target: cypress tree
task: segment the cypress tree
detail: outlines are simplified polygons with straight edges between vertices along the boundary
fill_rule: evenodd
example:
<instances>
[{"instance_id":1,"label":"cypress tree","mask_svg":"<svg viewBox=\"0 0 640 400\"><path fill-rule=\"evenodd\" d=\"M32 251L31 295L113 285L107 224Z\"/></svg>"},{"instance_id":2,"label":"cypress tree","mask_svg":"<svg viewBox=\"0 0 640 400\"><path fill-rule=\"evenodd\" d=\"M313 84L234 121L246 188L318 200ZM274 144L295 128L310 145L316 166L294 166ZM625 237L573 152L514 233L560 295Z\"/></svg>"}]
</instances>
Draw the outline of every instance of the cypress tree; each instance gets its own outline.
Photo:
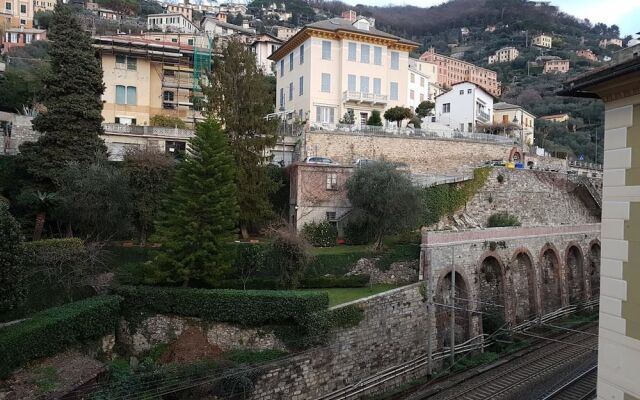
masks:
<instances>
[{"instance_id":1,"label":"cypress tree","mask_svg":"<svg viewBox=\"0 0 640 400\"><path fill-rule=\"evenodd\" d=\"M247 237L247 228L257 226L272 217L273 213L269 199L271 194L278 190L278 185L270 179L266 167L270 157L265 155L267 150L273 148L277 140L276 130L278 122L265 120L265 116L273 111L273 101L267 78L261 74L256 65L255 57L243 44L236 40L231 40L223 50L221 57L217 58L212 72L209 76L210 86L203 89L208 99L208 113L222 122L227 134L237 170L236 179L237 186L240 190L238 194L238 201L240 209L239 222L243 237Z\"/></svg>"},{"instance_id":2,"label":"cypress tree","mask_svg":"<svg viewBox=\"0 0 640 400\"><path fill-rule=\"evenodd\" d=\"M69 162L89 163L106 156L106 147L99 135L103 133L102 124L102 103L101 96L104 91L102 68L93 48L91 37L83 31L81 24L69 6L58 4L53 14L50 28L48 32L50 61L50 72L44 79L45 89L42 97L46 110L38 115L33 122L34 129L42 134L37 142L23 144L20 149L22 159L29 172L42 182L50 184L53 179Z\"/></svg>"},{"instance_id":3,"label":"cypress tree","mask_svg":"<svg viewBox=\"0 0 640 400\"><path fill-rule=\"evenodd\" d=\"M8 204L4 201L0 201L0 314L15 309L20 303L23 297L26 289L22 266L21 267L23 253L22 242L22 237L19 224L10 214Z\"/></svg>"},{"instance_id":4,"label":"cypress tree","mask_svg":"<svg viewBox=\"0 0 640 400\"><path fill-rule=\"evenodd\" d=\"M146 282L156 284L181 284L185 286L192 284L200 285L213 282L221 277L229 270L233 257L230 246L234 238L238 212L234 164L225 135L217 122L209 120L197 126L195 137L191 139L186 158L177 169L173 191L164 204L158 225L158 237L162 245L163 252L147 267Z\"/></svg>"}]
</instances>

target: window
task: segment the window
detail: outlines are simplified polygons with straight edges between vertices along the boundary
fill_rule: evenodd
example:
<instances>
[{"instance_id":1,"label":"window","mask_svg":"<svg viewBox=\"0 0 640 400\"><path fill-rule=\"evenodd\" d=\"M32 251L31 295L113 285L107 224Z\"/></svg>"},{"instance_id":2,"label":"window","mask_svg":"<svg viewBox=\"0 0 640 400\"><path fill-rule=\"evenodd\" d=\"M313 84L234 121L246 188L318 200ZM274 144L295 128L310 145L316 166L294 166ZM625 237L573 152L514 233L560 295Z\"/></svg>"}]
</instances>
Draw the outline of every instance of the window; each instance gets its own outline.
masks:
<instances>
[{"instance_id":1,"label":"window","mask_svg":"<svg viewBox=\"0 0 640 400\"><path fill-rule=\"evenodd\" d=\"M468 132L472 132L473 130L473 125L472 123L468 123Z\"/></svg>"},{"instance_id":2,"label":"window","mask_svg":"<svg viewBox=\"0 0 640 400\"><path fill-rule=\"evenodd\" d=\"M171 109L175 107L175 105L173 104L175 96L174 92L170 91L164 91L163 94L163 108L167 109Z\"/></svg>"},{"instance_id":3,"label":"window","mask_svg":"<svg viewBox=\"0 0 640 400\"><path fill-rule=\"evenodd\" d=\"M360 92L365 93L369 93L369 77L363 76L361 76L360 79Z\"/></svg>"},{"instance_id":4,"label":"window","mask_svg":"<svg viewBox=\"0 0 640 400\"><path fill-rule=\"evenodd\" d=\"M116 64L126 64L126 57L123 55L117 55L115 56ZM117 65L116 67L118 67Z\"/></svg>"},{"instance_id":5,"label":"window","mask_svg":"<svg viewBox=\"0 0 640 400\"><path fill-rule=\"evenodd\" d=\"M299 96L302 96L304 93L304 78L305 77L301 76L299 78Z\"/></svg>"},{"instance_id":6,"label":"window","mask_svg":"<svg viewBox=\"0 0 640 400\"><path fill-rule=\"evenodd\" d=\"M331 60L331 42L329 41L322 41L322 59L325 60Z\"/></svg>"},{"instance_id":7,"label":"window","mask_svg":"<svg viewBox=\"0 0 640 400\"><path fill-rule=\"evenodd\" d=\"M356 75L349 74L348 77L348 91L356 92Z\"/></svg>"},{"instance_id":8,"label":"window","mask_svg":"<svg viewBox=\"0 0 640 400\"><path fill-rule=\"evenodd\" d=\"M464 123L460 123L460 128L458 129L462 132L464 132Z\"/></svg>"},{"instance_id":9,"label":"window","mask_svg":"<svg viewBox=\"0 0 640 400\"><path fill-rule=\"evenodd\" d=\"M127 86L127 104L130 105L136 105L137 103L137 91L136 87L132 86Z\"/></svg>"},{"instance_id":10,"label":"window","mask_svg":"<svg viewBox=\"0 0 640 400\"><path fill-rule=\"evenodd\" d=\"M299 62L301 64L305 63L304 62L304 45L303 43L300 47Z\"/></svg>"},{"instance_id":11,"label":"window","mask_svg":"<svg viewBox=\"0 0 640 400\"><path fill-rule=\"evenodd\" d=\"M379 78L374 78L373 81L373 90L374 94L379 95L381 95L381 79Z\"/></svg>"},{"instance_id":12,"label":"window","mask_svg":"<svg viewBox=\"0 0 640 400\"><path fill-rule=\"evenodd\" d=\"M188 45L193 46L194 42L194 40L192 39L188 39Z\"/></svg>"},{"instance_id":13,"label":"window","mask_svg":"<svg viewBox=\"0 0 640 400\"><path fill-rule=\"evenodd\" d=\"M336 108L331 107L321 106L317 106L316 109L316 122L321 123L334 123L335 109Z\"/></svg>"},{"instance_id":14,"label":"window","mask_svg":"<svg viewBox=\"0 0 640 400\"><path fill-rule=\"evenodd\" d=\"M367 63L367 65L370 61L370 46L368 45L362 44L361 47L361 55L360 59L361 63Z\"/></svg>"},{"instance_id":15,"label":"window","mask_svg":"<svg viewBox=\"0 0 640 400\"><path fill-rule=\"evenodd\" d=\"M32 42L33 35L31 34L25 34L25 44L26 42L28 44Z\"/></svg>"},{"instance_id":16,"label":"window","mask_svg":"<svg viewBox=\"0 0 640 400\"><path fill-rule=\"evenodd\" d=\"M285 101L284 92L284 88L281 88L280 91L280 107L283 111L284 109Z\"/></svg>"},{"instance_id":17,"label":"window","mask_svg":"<svg viewBox=\"0 0 640 400\"><path fill-rule=\"evenodd\" d=\"M137 70L137 59L132 57L127 57L127 69L130 70Z\"/></svg>"},{"instance_id":18,"label":"window","mask_svg":"<svg viewBox=\"0 0 640 400\"><path fill-rule=\"evenodd\" d=\"M415 83L415 75L416 74L412 73L410 75L410 81L411 83Z\"/></svg>"},{"instance_id":19,"label":"window","mask_svg":"<svg viewBox=\"0 0 640 400\"><path fill-rule=\"evenodd\" d=\"M330 92L331 82L331 77L329 73L322 73L321 76L321 92L329 93Z\"/></svg>"},{"instance_id":20,"label":"window","mask_svg":"<svg viewBox=\"0 0 640 400\"><path fill-rule=\"evenodd\" d=\"M442 113L450 113L450 103L445 103L441 106L443 106L442 111Z\"/></svg>"},{"instance_id":21,"label":"window","mask_svg":"<svg viewBox=\"0 0 640 400\"><path fill-rule=\"evenodd\" d=\"M420 80L420 86L423 87L424 87L425 83L424 77L421 77Z\"/></svg>"},{"instance_id":22,"label":"window","mask_svg":"<svg viewBox=\"0 0 640 400\"><path fill-rule=\"evenodd\" d=\"M415 99L415 92L412 88L412 90L410 90L410 99L413 100Z\"/></svg>"},{"instance_id":23,"label":"window","mask_svg":"<svg viewBox=\"0 0 640 400\"><path fill-rule=\"evenodd\" d=\"M356 61L356 55L357 47L356 43L350 42L348 44L348 61Z\"/></svg>"},{"instance_id":24,"label":"window","mask_svg":"<svg viewBox=\"0 0 640 400\"><path fill-rule=\"evenodd\" d=\"M337 190L337 174L335 173L328 173L326 179L326 189L329 190ZM335 213L333 213L334 215L334 219L335 217ZM329 214L328 212L327 215Z\"/></svg>"},{"instance_id":25,"label":"window","mask_svg":"<svg viewBox=\"0 0 640 400\"><path fill-rule=\"evenodd\" d=\"M470 87L467 91L468 94L471 94L472 93L472 89Z\"/></svg>"},{"instance_id":26,"label":"window","mask_svg":"<svg viewBox=\"0 0 640 400\"><path fill-rule=\"evenodd\" d=\"M292 71L293 69L294 58L294 54L292 51L289 55L289 70Z\"/></svg>"},{"instance_id":27,"label":"window","mask_svg":"<svg viewBox=\"0 0 640 400\"><path fill-rule=\"evenodd\" d=\"M382 48L378 46L374 46L374 64L377 65L382 65Z\"/></svg>"},{"instance_id":28,"label":"window","mask_svg":"<svg viewBox=\"0 0 640 400\"><path fill-rule=\"evenodd\" d=\"M390 100L395 100L397 101L399 96L398 93L398 83L396 82L390 82Z\"/></svg>"},{"instance_id":29,"label":"window","mask_svg":"<svg viewBox=\"0 0 640 400\"><path fill-rule=\"evenodd\" d=\"M126 90L125 86L120 85L116 85L116 104L122 105L126 104Z\"/></svg>"},{"instance_id":30,"label":"window","mask_svg":"<svg viewBox=\"0 0 640 400\"><path fill-rule=\"evenodd\" d=\"M20 13L25 14L27 13L27 6L25 4L21 4L20 7Z\"/></svg>"},{"instance_id":31,"label":"window","mask_svg":"<svg viewBox=\"0 0 640 400\"><path fill-rule=\"evenodd\" d=\"M397 52L392 51L391 54L390 68L393 70L399 70L399 53Z\"/></svg>"},{"instance_id":32,"label":"window","mask_svg":"<svg viewBox=\"0 0 640 400\"><path fill-rule=\"evenodd\" d=\"M460 95L464 95L464 90L460 90L459 93Z\"/></svg>"},{"instance_id":33,"label":"window","mask_svg":"<svg viewBox=\"0 0 640 400\"><path fill-rule=\"evenodd\" d=\"M5 5L5 10L10 11L12 10L12 3L10 2L6 2Z\"/></svg>"},{"instance_id":34,"label":"window","mask_svg":"<svg viewBox=\"0 0 640 400\"><path fill-rule=\"evenodd\" d=\"M289 85L289 101L292 101L293 99L294 87L293 82L290 82Z\"/></svg>"},{"instance_id":35,"label":"window","mask_svg":"<svg viewBox=\"0 0 640 400\"><path fill-rule=\"evenodd\" d=\"M508 124L509 122L509 116L507 115L503 115L502 118L502 123L504 124Z\"/></svg>"},{"instance_id":36,"label":"window","mask_svg":"<svg viewBox=\"0 0 640 400\"><path fill-rule=\"evenodd\" d=\"M425 94L420 94L420 101L421 103L425 100L424 95Z\"/></svg>"},{"instance_id":37,"label":"window","mask_svg":"<svg viewBox=\"0 0 640 400\"><path fill-rule=\"evenodd\" d=\"M331 222L335 222L336 220L336 212L326 212L326 216L327 220Z\"/></svg>"},{"instance_id":38,"label":"window","mask_svg":"<svg viewBox=\"0 0 640 400\"><path fill-rule=\"evenodd\" d=\"M284 59L280 60L280 77L283 77L284 73Z\"/></svg>"}]
</instances>

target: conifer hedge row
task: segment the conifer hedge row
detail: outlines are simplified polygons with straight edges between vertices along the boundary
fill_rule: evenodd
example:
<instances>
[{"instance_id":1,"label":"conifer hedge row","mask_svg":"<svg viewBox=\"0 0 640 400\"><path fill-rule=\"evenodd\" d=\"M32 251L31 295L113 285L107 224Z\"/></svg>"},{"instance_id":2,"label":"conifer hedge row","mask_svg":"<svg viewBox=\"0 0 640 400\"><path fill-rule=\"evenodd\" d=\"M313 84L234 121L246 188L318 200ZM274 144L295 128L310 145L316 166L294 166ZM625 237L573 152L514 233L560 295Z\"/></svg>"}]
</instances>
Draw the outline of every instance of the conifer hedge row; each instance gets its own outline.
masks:
<instances>
[{"instance_id":1,"label":"conifer hedge row","mask_svg":"<svg viewBox=\"0 0 640 400\"><path fill-rule=\"evenodd\" d=\"M288 324L299 320L304 316L327 308L329 303L328 294L321 292L284 291L265 291L222 289L203 289L164 287L130 286L122 286L115 291L124 298L123 310L132 315L150 313L173 314L201 318L209 321L235 323L252 326L271 324Z\"/></svg>"},{"instance_id":2,"label":"conifer hedge row","mask_svg":"<svg viewBox=\"0 0 640 400\"><path fill-rule=\"evenodd\" d=\"M33 359L54 355L65 350L68 346L88 340L100 338L104 335L115 331L120 312L121 297L116 296L99 296L42 311L19 323L0 328L0 377L5 377L14 369Z\"/></svg>"}]
</instances>

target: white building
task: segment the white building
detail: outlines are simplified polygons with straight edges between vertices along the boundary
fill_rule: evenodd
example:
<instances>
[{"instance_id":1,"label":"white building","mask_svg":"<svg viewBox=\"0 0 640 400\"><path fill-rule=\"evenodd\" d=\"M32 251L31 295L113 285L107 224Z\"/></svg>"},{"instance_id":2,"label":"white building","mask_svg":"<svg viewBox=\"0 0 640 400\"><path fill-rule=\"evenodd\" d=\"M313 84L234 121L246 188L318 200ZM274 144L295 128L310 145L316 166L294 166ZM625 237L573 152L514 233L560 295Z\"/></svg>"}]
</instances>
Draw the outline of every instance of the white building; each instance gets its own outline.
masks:
<instances>
[{"instance_id":1,"label":"white building","mask_svg":"<svg viewBox=\"0 0 640 400\"><path fill-rule=\"evenodd\" d=\"M477 85L469 82L462 82L453 85L451 90L436 97L436 106L435 108L436 120L439 123L460 131L471 132L482 132L484 129L492 124L493 114L493 105L494 97Z\"/></svg>"},{"instance_id":2,"label":"white building","mask_svg":"<svg viewBox=\"0 0 640 400\"><path fill-rule=\"evenodd\" d=\"M160 30L163 32L171 32L194 33L198 31L197 27L187 18L182 13L165 13L163 14L149 14L147 18L147 29L152 30Z\"/></svg>"},{"instance_id":3,"label":"white building","mask_svg":"<svg viewBox=\"0 0 640 400\"><path fill-rule=\"evenodd\" d=\"M535 36L532 40L532 44L536 46L548 48L552 48L552 37L548 35L542 34Z\"/></svg>"},{"instance_id":4,"label":"white building","mask_svg":"<svg viewBox=\"0 0 640 400\"><path fill-rule=\"evenodd\" d=\"M256 61L258 68L262 70L265 75L274 75L274 62L267 58L272 54L284 43L280 39L268 34L258 34L253 40L251 44L251 48L256 57Z\"/></svg>"},{"instance_id":5,"label":"white building","mask_svg":"<svg viewBox=\"0 0 640 400\"><path fill-rule=\"evenodd\" d=\"M435 85L437 82L437 65L427 62L411 58L409 58L408 81L408 94L406 106L415 109L422 101L435 101L436 92L440 89Z\"/></svg>"},{"instance_id":6,"label":"white building","mask_svg":"<svg viewBox=\"0 0 640 400\"><path fill-rule=\"evenodd\" d=\"M255 33L255 29L247 28L229 23L226 20L226 14L219 13L215 16L208 16L204 17L201 23L201 28L209 37L216 38L226 38L235 37L244 43L248 43Z\"/></svg>"},{"instance_id":7,"label":"white building","mask_svg":"<svg viewBox=\"0 0 640 400\"><path fill-rule=\"evenodd\" d=\"M346 112L352 112L357 123L365 125L373 110L378 110L383 114L385 109L396 106L406 106L409 52L416 48L418 44L374 28L366 18L354 19L334 18L307 25L268 58L276 62L277 90L276 99L277 109L304 120L310 120L312 124L329 125L336 124Z\"/></svg>"},{"instance_id":8,"label":"white building","mask_svg":"<svg viewBox=\"0 0 640 400\"><path fill-rule=\"evenodd\" d=\"M497 50L495 54L488 57L488 64L508 62L515 60L519 55L519 51L514 47L505 47Z\"/></svg>"}]
</instances>

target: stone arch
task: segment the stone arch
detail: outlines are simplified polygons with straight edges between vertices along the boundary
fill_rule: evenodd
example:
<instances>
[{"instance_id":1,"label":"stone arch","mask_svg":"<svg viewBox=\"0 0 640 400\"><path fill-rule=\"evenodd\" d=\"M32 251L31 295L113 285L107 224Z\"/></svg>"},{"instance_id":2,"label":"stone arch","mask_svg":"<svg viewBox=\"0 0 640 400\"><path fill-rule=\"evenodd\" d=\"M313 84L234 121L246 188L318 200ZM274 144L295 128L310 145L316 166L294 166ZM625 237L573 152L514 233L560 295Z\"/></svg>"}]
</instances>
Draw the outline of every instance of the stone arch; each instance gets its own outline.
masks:
<instances>
[{"instance_id":1,"label":"stone arch","mask_svg":"<svg viewBox=\"0 0 640 400\"><path fill-rule=\"evenodd\" d=\"M591 298L598 297L600 292L600 273L601 253L601 249L600 240L595 239L589 244L588 263L589 263L588 270L588 277L590 285L590 294Z\"/></svg>"},{"instance_id":2,"label":"stone arch","mask_svg":"<svg viewBox=\"0 0 640 400\"><path fill-rule=\"evenodd\" d=\"M572 241L567 246L565 253L565 272L566 286L568 293L569 304L574 304L583 300L584 296L584 256L581 248L579 244Z\"/></svg>"},{"instance_id":3,"label":"stone arch","mask_svg":"<svg viewBox=\"0 0 640 400\"><path fill-rule=\"evenodd\" d=\"M491 333L505 322L510 319L505 295L506 283L504 266L498 255L494 252L488 252L481 257L477 272L478 280L478 308L483 312L482 317L483 333Z\"/></svg>"},{"instance_id":4,"label":"stone arch","mask_svg":"<svg viewBox=\"0 0 640 400\"><path fill-rule=\"evenodd\" d=\"M541 307L543 315L554 311L562 306L562 292L560 274L560 258L557 250L553 244L548 243L540 250L539 261L539 267L541 294Z\"/></svg>"},{"instance_id":5,"label":"stone arch","mask_svg":"<svg viewBox=\"0 0 640 400\"><path fill-rule=\"evenodd\" d=\"M527 248L518 248L514 253L511 259L511 274L515 304L515 319L517 324L531 318L538 313L536 282L536 275L533 260L534 260Z\"/></svg>"},{"instance_id":6,"label":"stone arch","mask_svg":"<svg viewBox=\"0 0 640 400\"><path fill-rule=\"evenodd\" d=\"M443 273L438 281L435 297L435 302L441 306L436 305L435 310L437 333L437 342L439 347L449 346L450 342L451 322L451 313L455 313L455 343L461 343L471 338L471 310L474 309L468 280L458 271L455 272L455 309L450 307L451 303L451 285L452 271L450 270Z\"/></svg>"},{"instance_id":7,"label":"stone arch","mask_svg":"<svg viewBox=\"0 0 640 400\"><path fill-rule=\"evenodd\" d=\"M509 161L518 162L516 161L523 162L524 164L524 159L522 151L518 148L517 147L513 147L510 151L509 156Z\"/></svg>"}]
</instances>

